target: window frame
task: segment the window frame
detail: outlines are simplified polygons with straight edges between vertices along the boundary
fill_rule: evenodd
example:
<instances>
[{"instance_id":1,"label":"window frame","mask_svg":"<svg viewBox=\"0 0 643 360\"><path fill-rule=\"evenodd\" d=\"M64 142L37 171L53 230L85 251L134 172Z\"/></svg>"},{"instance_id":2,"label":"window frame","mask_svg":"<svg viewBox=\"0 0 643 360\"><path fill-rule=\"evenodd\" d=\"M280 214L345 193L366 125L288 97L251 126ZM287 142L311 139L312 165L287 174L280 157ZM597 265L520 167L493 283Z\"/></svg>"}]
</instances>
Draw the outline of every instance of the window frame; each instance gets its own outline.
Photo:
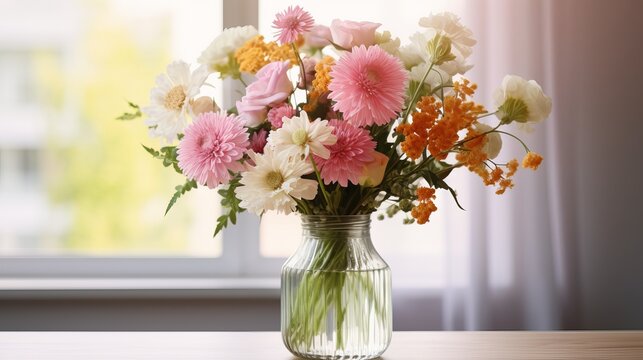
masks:
<instances>
[{"instance_id":1,"label":"window frame","mask_svg":"<svg viewBox=\"0 0 643 360\"><path fill-rule=\"evenodd\" d=\"M222 243L222 255L217 257L167 256L85 256L81 255L21 256L0 256L0 278L133 278L209 278L262 277L277 278L284 258L269 258L261 256L259 248L259 218L253 214L244 213L239 215L237 223L223 230ZM258 28L258 0L241 0L229 1L223 0L221 13L223 28L250 24ZM238 99L240 85L227 79L223 84L223 105L228 107Z\"/></svg>"}]
</instances>

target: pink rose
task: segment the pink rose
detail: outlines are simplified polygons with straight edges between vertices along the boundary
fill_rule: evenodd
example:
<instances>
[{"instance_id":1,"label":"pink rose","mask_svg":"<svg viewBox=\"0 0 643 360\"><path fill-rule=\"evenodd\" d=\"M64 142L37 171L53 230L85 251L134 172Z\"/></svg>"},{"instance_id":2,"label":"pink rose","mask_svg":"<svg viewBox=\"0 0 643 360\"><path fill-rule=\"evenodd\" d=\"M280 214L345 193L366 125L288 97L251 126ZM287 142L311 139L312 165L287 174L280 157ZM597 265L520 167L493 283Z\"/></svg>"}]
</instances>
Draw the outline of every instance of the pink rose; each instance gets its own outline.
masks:
<instances>
[{"instance_id":1,"label":"pink rose","mask_svg":"<svg viewBox=\"0 0 643 360\"><path fill-rule=\"evenodd\" d=\"M336 44L346 49L351 49L355 46L363 45L368 46L375 44L375 31L381 24L370 22L359 22L335 19L331 22L330 30L332 37L332 41Z\"/></svg>"},{"instance_id":2,"label":"pink rose","mask_svg":"<svg viewBox=\"0 0 643 360\"><path fill-rule=\"evenodd\" d=\"M378 185L382 182L387 164L389 159L388 156L379 152L375 151L373 154L373 160L366 164L362 169L359 179L359 184L365 187L373 187Z\"/></svg>"},{"instance_id":3,"label":"pink rose","mask_svg":"<svg viewBox=\"0 0 643 360\"><path fill-rule=\"evenodd\" d=\"M315 25L310 31L304 34L304 39L306 45L312 48L322 48L330 44L331 34L329 27L322 25Z\"/></svg>"},{"instance_id":4,"label":"pink rose","mask_svg":"<svg viewBox=\"0 0 643 360\"><path fill-rule=\"evenodd\" d=\"M259 70L256 75L256 80L246 88L246 95L242 97L241 101L237 101L236 105L239 114L245 122L246 127L256 127L266 120L267 107L276 105L287 99L293 91L293 86L288 77L287 72L289 65L288 61L282 62L273 62L266 65Z\"/></svg>"}]
</instances>

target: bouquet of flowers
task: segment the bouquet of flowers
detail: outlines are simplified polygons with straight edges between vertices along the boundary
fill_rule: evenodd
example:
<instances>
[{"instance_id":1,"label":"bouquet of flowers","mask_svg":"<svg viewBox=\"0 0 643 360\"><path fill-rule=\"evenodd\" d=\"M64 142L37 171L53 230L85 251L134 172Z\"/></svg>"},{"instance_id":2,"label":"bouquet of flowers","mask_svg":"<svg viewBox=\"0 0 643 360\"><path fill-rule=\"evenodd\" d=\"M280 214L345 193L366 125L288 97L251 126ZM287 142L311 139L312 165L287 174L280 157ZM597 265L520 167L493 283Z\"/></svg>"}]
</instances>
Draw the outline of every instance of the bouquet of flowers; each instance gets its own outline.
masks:
<instances>
[{"instance_id":1,"label":"bouquet of flowers","mask_svg":"<svg viewBox=\"0 0 643 360\"><path fill-rule=\"evenodd\" d=\"M505 128L514 122L525 125L546 119L551 111L551 101L536 82L515 76L506 76L495 93L492 111L472 100L477 86L462 75L473 66L467 62L475 42L471 32L451 12L433 15L419 19L420 30L404 45L388 31L380 31L378 23L333 20L330 26L318 25L309 13L296 6L277 14L272 26L276 29L276 41L268 41L251 26L225 29L201 54L196 69L183 62L174 62L167 67L167 74L159 75L151 92L149 106L124 115L120 119L131 119L145 114L150 136L163 138L169 144L159 149L144 147L150 154L186 177L186 182L178 187L167 208L166 213L182 194L199 186L219 189L225 211L217 220L215 234L235 221L238 213L247 210L259 215L272 210L287 214L293 212L309 215L357 215L382 211L380 218L402 212L407 215L403 222L425 224L437 209L434 201L440 189L457 200L455 189L448 185L447 178L456 168L465 168L479 176L500 195L514 186L512 179L520 164L516 158L502 163L496 160L504 137L520 142L526 151L521 167L536 169L543 159ZM237 80L245 85L245 93L233 108L221 110L212 98L199 96L200 90L211 75ZM317 283L318 289L328 284Z\"/></svg>"},{"instance_id":2,"label":"bouquet of flowers","mask_svg":"<svg viewBox=\"0 0 643 360\"><path fill-rule=\"evenodd\" d=\"M286 213L295 211L304 214L370 214L387 205L385 212L390 216L400 211L408 214L404 223L427 223L435 208L436 189L446 189L455 198L457 193L444 181L454 169L464 167L480 176L486 185L495 186L499 195L514 186L512 179L520 164L516 159L501 163L494 161L502 146L502 136L508 136L522 143L527 153L522 161L522 167L536 169L543 160L514 135L500 128L515 122L524 124L541 121L547 117L551 108L551 101L536 82L508 74L494 95L494 111L490 112L472 100L477 86L462 76L471 66L466 62L476 41L454 14L445 13L422 18L418 24L424 29L410 37L411 42L404 46L387 31L378 32L378 23L334 20L329 27L315 24L310 14L297 6L278 13L274 21L277 41L268 42L251 26L225 29L205 50L198 60L201 66L192 71L189 65L179 61L168 65L167 74L159 75L150 95L150 105L133 113L123 115L119 119L132 119L145 113L150 136L163 138L169 145L157 150L145 146L146 151L186 177L186 182L178 187L168 206L167 211L182 194L200 185L220 189L225 214L218 219L216 233L235 221L237 213L248 210L260 215L269 210ZM237 79L247 85L245 94L232 109L220 110L212 98L198 96L210 74ZM480 120L493 115L498 121L487 124Z\"/></svg>"}]
</instances>

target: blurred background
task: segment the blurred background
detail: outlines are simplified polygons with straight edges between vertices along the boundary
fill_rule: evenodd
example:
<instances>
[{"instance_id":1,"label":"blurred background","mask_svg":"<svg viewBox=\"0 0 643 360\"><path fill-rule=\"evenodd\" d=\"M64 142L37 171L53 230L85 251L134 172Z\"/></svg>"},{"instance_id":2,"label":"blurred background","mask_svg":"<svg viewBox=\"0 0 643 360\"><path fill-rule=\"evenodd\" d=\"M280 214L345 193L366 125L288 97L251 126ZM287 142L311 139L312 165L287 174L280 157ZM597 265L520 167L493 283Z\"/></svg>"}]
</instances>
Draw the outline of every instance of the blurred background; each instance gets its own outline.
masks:
<instances>
[{"instance_id":1,"label":"blurred background","mask_svg":"<svg viewBox=\"0 0 643 360\"><path fill-rule=\"evenodd\" d=\"M140 145L160 145L148 137L141 121L125 122L114 119L127 109L127 100L145 106L156 75L172 60L194 61L224 27L253 24L269 39L274 14L295 3L304 6L320 24L329 24L333 18L376 21L404 42L418 29L417 20L433 12L454 11L478 39L467 77L479 84L478 101L491 106L491 94L508 72L538 81L554 102L552 117L529 132L515 131L546 159L538 172L522 171L516 176L516 188L498 197L475 176L464 171L449 176L466 211L459 210L447 194L438 193L438 211L427 225L402 225L402 218L373 223L373 241L394 272L394 326L395 330L562 329L643 329L643 231L640 226L643 176L643 118L637 106L642 102L643 26L638 19L643 3L636 1L563 0L399 1L181 0L0 0L0 330L277 330L279 326L279 267L299 243L299 224L296 216L242 216L239 224L213 239L212 235L219 210L217 194L204 188L186 194L165 218L164 209L181 177L161 166ZM210 93L221 105L235 96L231 84L215 80ZM501 158L520 157L522 148L506 137Z\"/></svg>"}]
</instances>

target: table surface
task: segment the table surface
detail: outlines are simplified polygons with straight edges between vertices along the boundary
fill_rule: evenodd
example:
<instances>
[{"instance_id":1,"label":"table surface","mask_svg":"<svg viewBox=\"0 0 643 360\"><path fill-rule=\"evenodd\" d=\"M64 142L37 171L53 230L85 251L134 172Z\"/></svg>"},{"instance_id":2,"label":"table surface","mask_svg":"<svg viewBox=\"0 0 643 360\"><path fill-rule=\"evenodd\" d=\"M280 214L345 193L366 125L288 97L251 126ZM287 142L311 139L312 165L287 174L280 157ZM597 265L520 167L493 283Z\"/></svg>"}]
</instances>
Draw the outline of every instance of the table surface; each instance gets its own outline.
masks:
<instances>
[{"instance_id":1,"label":"table surface","mask_svg":"<svg viewBox=\"0 0 643 360\"><path fill-rule=\"evenodd\" d=\"M279 332L0 332L0 360L77 359L207 359L211 360L220 359L232 360L259 359L292 360L296 358L288 353L282 344ZM585 332L395 332L390 346L383 356L383 360L410 359L558 359L643 359L643 331L621 331L617 332L589 331Z\"/></svg>"}]
</instances>

